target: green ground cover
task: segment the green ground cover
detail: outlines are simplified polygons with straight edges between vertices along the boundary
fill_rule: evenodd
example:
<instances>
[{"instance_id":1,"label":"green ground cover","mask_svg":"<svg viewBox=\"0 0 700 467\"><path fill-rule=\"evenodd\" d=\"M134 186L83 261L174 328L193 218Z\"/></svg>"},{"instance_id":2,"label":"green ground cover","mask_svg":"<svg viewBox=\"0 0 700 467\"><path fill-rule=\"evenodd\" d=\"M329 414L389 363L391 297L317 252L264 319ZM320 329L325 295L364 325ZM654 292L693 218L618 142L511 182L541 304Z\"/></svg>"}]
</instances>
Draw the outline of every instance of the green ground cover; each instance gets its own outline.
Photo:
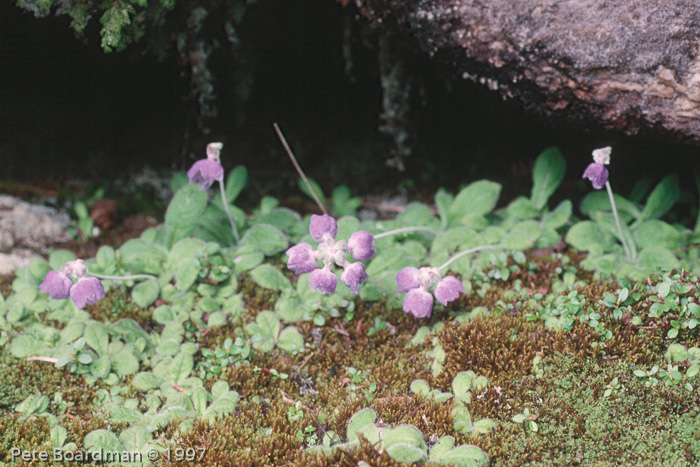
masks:
<instances>
[{"instance_id":1,"label":"green ground cover","mask_svg":"<svg viewBox=\"0 0 700 467\"><path fill-rule=\"evenodd\" d=\"M300 242L315 243L309 234L309 220L267 196L248 213L234 206L249 177L243 167L232 170L223 185L223 201L178 176L172 181L175 194L165 216L165 223L115 248L103 245L94 259L84 258L91 274L133 277L102 280L107 297L82 309L69 300L54 300L38 290L48 273L77 258L63 249L0 281L0 460L10 465L55 465L56 461L21 459L57 448L65 457L97 452L141 453L143 465L269 466L524 465L696 465L700 459L699 408L700 360L697 235L690 227L662 220L681 195L676 177L667 177L658 185L615 199L628 252L623 246L606 192L593 192L575 209L571 200L548 206L564 175L564 158L554 148L541 154L534 168L532 192L498 208L501 185L486 180L471 182L455 195L440 190L432 206L413 202L394 220L358 220L358 201L343 187L323 201L337 219L339 240L361 229L375 234L376 255L364 262L368 276L356 295L340 283L331 296L310 289L308 272L297 276L285 266L287 249ZM429 318L419 319L403 311L395 277L403 267L440 266L460 251L489 246L457 259L449 267L466 291L445 306L436 303ZM240 237L231 230L224 201ZM402 233L377 237L398 228Z\"/></svg>"}]
</instances>

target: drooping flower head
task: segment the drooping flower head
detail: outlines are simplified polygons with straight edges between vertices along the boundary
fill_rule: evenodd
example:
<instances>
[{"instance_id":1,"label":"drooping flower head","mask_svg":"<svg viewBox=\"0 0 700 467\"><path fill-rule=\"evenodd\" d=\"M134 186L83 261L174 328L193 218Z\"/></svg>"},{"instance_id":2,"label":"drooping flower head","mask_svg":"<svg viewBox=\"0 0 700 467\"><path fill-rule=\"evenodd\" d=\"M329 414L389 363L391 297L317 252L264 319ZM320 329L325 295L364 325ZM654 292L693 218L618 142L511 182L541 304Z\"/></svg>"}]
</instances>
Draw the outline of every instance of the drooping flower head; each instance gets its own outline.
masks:
<instances>
[{"instance_id":1,"label":"drooping flower head","mask_svg":"<svg viewBox=\"0 0 700 467\"><path fill-rule=\"evenodd\" d=\"M355 260L362 261L370 259L375 254L374 237L369 232L359 231L352 234L348 241L335 239L338 229L336 221L332 216L325 215L312 215L309 230L312 237L319 244L316 250L309 244L302 242L288 249L286 253L289 257L287 265L295 274L300 274L310 272L309 285L313 291L318 290L324 294L334 294L337 284L337 278L330 267L334 264L344 269L340 279L353 293L357 294L360 286L368 277L363 264L358 262L352 263L346 259L346 251L350 253ZM318 260L323 261L323 268L318 268Z\"/></svg>"},{"instance_id":2,"label":"drooping flower head","mask_svg":"<svg viewBox=\"0 0 700 467\"><path fill-rule=\"evenodd\" d=\"M604 166L610 164L610 156L612 148L608 146L609 147L600 148L593 151L593 156L594 162L589 165L584 172L583 178L590 180L594 189L602 189L608 181L609 175L607 168Z\"/></svg>"},{"instance_id":3,"label":"drooping flower head","mask_svg":"<svg viewBox=\"0 0 700 467\"><path fill-rule=\"evenodd\" d=\"M456 278L452 276L442 278L438 268L424 267L419 269L414 267L405 267L398 272L395 278L399 293L407 292L403 302L403 311L412 313L417 318L430 317L434 303L433 296L428 290L433 284L437 284L433 292L438 301L444 305L458 298L459 294L465 291L464 285Z\"/></svg>"},{"instance_id":4,"label":"drooping flower head","mask_svg":"<svg viewBox=\"0 0 700 467\"><path fill-rule=\"evenodd\" d=\"M64 299L69 298L71 288L74 284L73 280L68 277L64 272L52 270L48 272L44 280L39 288L41 292L49 293L52 299Z\"/></svg>"},{"instance_id":5,"label":"drooping flower head","mask_svg":"<svg viewBox=\"0 0 700 467\"><path fill-rule=\"evenodd\" d=\"M78 308L84 308L86 305L95 303L105 297L104 289L100 280L94 277L84 277L87 273L87 267L81 259L77 259L66 263L62 266L61 271L49 271L39 288L41 292L49 293L52 299L65 299L70 297ZM77 284L68 276L71 275L77 280Z\"/></svg>"},{"instance_id":6,"label":"drooping flower head","mask_svg":"<svg viewBox=\"0 0 700 467\"><path fill-rule=\"evenodd\" d=\"M207 159L197 160L187 172L190 184L198 183L200 190L208 190L215 181L222 182L224 177L224 170L220 162L220 152L223 147L223 143L210 143L207 147Z\"/></svg>"}]
</instances>

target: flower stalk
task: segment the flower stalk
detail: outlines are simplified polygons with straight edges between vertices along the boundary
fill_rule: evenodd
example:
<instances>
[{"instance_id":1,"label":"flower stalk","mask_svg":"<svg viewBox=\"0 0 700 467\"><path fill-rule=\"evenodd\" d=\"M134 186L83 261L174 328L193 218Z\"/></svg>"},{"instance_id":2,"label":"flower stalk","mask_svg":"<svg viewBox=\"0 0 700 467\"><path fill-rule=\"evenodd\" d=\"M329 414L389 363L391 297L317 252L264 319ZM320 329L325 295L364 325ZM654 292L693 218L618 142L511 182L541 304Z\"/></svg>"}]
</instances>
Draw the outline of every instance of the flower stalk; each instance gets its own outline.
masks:
<instances>
[{"instance_id":1,"label":"flower stalk","mask_svg":"<svg viewBox=\"0 0 700 467\"><path fill-rule=\"evenodd\" d=\"M606 181L605 185L609 198L613 214L616 224L621 241L626 255L628 259L633 260L631 252L626 242L622 229L620 220L614 199L614 196L609 181Z\"/></svg>"},{"instance_id":2,"label":"flower stalk","mask_svg":"<svg viewBox=\"0 0 700 467\"><path fill-rule=\"evenodd\" d=\"M236 243L237 245L240 240L239 234L237 228L233 219L231 213L226 197L225 189L223 181L219 181L220 192L222 200L223 205L231 227Z\"/></svg>"}]
</instances>

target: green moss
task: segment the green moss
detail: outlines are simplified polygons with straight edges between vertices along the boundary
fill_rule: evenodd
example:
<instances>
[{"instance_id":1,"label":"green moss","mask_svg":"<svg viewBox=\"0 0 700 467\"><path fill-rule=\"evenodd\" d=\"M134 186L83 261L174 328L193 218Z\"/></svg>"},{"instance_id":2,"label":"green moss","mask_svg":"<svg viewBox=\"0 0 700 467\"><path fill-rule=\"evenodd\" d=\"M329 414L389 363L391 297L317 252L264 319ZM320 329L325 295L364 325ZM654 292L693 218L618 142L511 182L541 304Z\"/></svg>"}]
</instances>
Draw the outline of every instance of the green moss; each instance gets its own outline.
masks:
<instances>
[{"instance_id":1,"label":"green moss","mask_svg":"<svg viewBox=\"0 0 700 467\"><path fill-rule=\"evenodd\" d=\"M692 428L700 423L697 418L698 400L689 392L681 392L679 388L647 388L634 377L624 363L599 363L591 359L583 359L569 354L557 353L546 359L544 378L536 379L533 375L523 378L519 392L520 403L513 406L514 413L520 413L526 407L537 417L538 433L527 431L503 417L501 421L507 426L481 445L490 454L494 465L513 465L525 463L529 465L569 465L573 464L622 465L697 465L699 444ZM605 398L604 394L607 384L616 376L623 388Z\"/></svg>"}]
</instances>

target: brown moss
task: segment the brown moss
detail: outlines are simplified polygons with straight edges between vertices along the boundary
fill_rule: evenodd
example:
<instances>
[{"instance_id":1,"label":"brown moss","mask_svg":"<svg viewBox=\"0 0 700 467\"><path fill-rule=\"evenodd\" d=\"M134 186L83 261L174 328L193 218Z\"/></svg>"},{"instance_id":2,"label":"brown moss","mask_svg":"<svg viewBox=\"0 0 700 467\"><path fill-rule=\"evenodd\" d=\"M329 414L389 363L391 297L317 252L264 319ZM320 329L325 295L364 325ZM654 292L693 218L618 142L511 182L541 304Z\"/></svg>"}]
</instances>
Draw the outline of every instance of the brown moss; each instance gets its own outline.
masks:
<instances>
[{"instance_id":1,"label":"brown moss","mask_svg":"<svg viewBox=\"0 0 700 467\"><path fill-rule=\"evenodd\" d=\"M14 459L13 464L11 450L14 448L24 451L50 451L52 447L50 436L50 427L48 419L44 417L32 417L28 419L24 419L20 414L4 413L0 413L0 461L7 462L7 465L18 465L18 459ZM41 465L43 464L31 463L31 465ZM42 465L49 465L47 462Z\"/></svg>"},{"instance_id":2,"label":"brown moss","mask_svg":"<svg viewBox=\"0 0 700 467\"><path fill-rule=\"evenodd\" d=\"M12 284L15 278L15 274L10 274L8 275L0 275L0 293L4 298L8 298L12 291Z\"/></svg>"},{"instance_id":3,"label":"brown moss","mask_svg":"<svg viewBox=\"0 0 700 467\"><path fill-rule=\"evenodd\" d=\"M67 412L80 416L91 413L96 390L101 387L98 383L86 389L84 377L70 373L64 368L56 368L53 364L44 362L16 359L5 353L0 353L0 406L14 410L14 406L29 396L38 392L52 399L54 393L60 392L67 405Z\"/></svg>"},{"instance_id":4,"label":"brown moss","mask_svg":"<svg viewBox=\"0 0 700 467\"><path fill-rule=\"evenodd\" d=\"M539 325L527 322L523 318L501 315L485 314L463 324L447 323L437 335L439 341L446 354L443 371L435 378L431 378L431 385L440 388L449 388L455 375L462 371L471 370L480 375L486 376L494 385L509 386L520 377L530 371L532 359L538 354L563 349L575 352L594 353L588 345L598 337L581 325L570 332L552 332Z\"/></svg>"},{"instance_id":5,"label":"brown moss","mask_svg":"<svg viewBox=\"0 0 700 467\"><path fill-rule=\"evenodd\" d=\"M111 323L123 319L132 319L141 325L146 332L150 332L158 325L152 321L152 316L153 308L144 309L133 303L131 296L126 288L117 286L112 288L106 295L104 299L92 305L88 305L85 309L95 320L105 323Z\"/></svg>"}]
</instances>

